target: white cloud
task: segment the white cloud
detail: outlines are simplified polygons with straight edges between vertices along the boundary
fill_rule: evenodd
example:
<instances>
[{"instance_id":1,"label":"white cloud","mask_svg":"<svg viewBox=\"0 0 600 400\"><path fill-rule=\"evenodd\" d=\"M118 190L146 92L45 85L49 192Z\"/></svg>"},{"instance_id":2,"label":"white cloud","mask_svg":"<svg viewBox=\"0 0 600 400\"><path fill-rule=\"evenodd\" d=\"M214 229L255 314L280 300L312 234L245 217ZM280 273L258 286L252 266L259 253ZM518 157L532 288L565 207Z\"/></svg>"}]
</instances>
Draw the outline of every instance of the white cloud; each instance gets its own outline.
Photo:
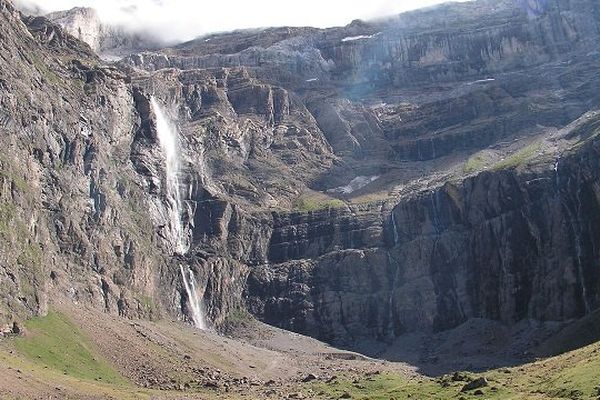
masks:
<instances>
[{"instance_id":1,"label":"white cloud","mask_svg":"<svg viewBox=\"0 0 600 400\"><path fill-rule=\"evenodd\" d=\"M116 0L16 0L22 3L37 6L47 11L65 10L77 6L93 7L97 9L102 19L107 22L121 24L137 29L152 30L165 40L187 40L206 33L225 31L237 29L276 26L304 26L327 27L344 25L355 19L367 19L432 5L444 2L444 0L298 0L292 1L278 0Z\"/></svg>"}]
</instances>

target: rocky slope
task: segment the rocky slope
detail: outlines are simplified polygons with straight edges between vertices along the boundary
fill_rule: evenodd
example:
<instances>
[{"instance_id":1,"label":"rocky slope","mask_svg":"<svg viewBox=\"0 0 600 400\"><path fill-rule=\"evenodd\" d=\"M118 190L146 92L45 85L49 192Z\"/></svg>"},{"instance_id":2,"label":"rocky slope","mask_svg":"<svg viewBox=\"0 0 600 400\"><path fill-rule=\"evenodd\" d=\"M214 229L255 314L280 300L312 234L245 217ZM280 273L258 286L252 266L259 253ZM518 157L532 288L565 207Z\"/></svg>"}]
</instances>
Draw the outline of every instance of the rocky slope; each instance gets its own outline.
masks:
<instances>
[{"instance_id":1,"label":"rocky slope","mask_svg":"<svg viewBox=\"0 0 600 400\"><path fill-rule=\"evenodd\" d=\"M21 16L7 0L0 0L2 24L0 83L2 176L0 322L10 331L13 322L44 311L54 295L128 317L192 319L190 304L180 272L182 267L192 270L211 325L222 329L229 316L244 308L268 323L348 346L366 339L388 340L411 331L445 331L476 317L512 324L525 319L562 322L587 315L599 307L598 224L598 117L600 81L596 77L600 11L593 0L552 0L542 15L533 17L512 1L480 1L442 6L375 22L359 22L335 29L280 28L215 35L159 51L135 54L114 65L105 65L86 45L46 19ZM183 230L189 232L191 247L186 255L174 255L164 157L160 149L153 98L163 107L180 134Z\"/></svg>"},{"instance_id":2,"label":"rocky slope","mask_svg":"<svg viewBox=\"0 0 600 400\"><path fill-rule=\"evenodd\" d=\"M26 322L27 335L0 341L0 396L8 398L35 399L47 397L85 399L125 398L130 399L167 399L178 398L212 400L264 399L280 400L294 398L312 399L353 398L367 399L424 397L441 399L470 398L491 398L495 399L528 398L551 399L570 397L593 400L598 392L597 373L600 363L600 347L598 343L559 356L517 366L498 368L479 373L458 372L432 378L418 374L414 368L401 363L383 362L329 347L312 339L250 321L244 324L243 337L225 337L171 321L129 321L80 305L55 305L47 316L35 318ZM501 326L491 325L491 333L500 336L504 333ZM473 336L472 325L458 334ZM572 343L574 338L567 334L565 338ZM485 340L490 331L480 338Z\"/></svg>"}]
</instances>

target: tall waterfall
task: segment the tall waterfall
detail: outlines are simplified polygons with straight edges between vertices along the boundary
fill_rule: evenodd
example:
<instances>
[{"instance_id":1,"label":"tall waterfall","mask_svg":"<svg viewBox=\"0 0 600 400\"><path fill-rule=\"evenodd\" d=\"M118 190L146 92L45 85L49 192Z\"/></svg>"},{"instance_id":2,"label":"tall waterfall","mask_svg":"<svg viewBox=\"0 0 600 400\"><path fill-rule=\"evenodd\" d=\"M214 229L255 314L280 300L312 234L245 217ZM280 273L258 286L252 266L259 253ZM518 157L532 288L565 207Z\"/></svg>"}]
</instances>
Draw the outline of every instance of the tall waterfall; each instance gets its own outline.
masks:
<instances>
[{"instance_id":1,"label":"tall waterfall","mask_svg":"<svg viewBox=\"0 0 600 400\"><path fill-rule=\"evenodd\" d=\"M183 204L181 196L181 192L179 176L180 172L179 151L179 140L177 130L168 118L165 112L153 96L151 99L151 105L156 117L158 139L166 162L166 189L169 206L167 211L170 224L170 231L175 253L184 254L189 250L188 238L183 226L182 218Z\"/></svg>"},{"instance_id":2,"label":"tall waterfall","mask_svg":"<svg viewBox=\"0 0 600 400\"><path fill-rule=\"evenodd\" d=\"M168 201L167 214L174 253L184 255L189 249L189 236L184 228L183 219L183 202L181 194L181 184L179 178L180 172L179 149L179 138L177 129L168 118L166 113L154 97L151 97L151 106L156 117L157 134L166 163L166 192ZM195 276L191 268L180 265L180 269L194 324L197 328L204 330L207 326L204 315L203 294L198 291Z\"/></svg>"}]
</instances>

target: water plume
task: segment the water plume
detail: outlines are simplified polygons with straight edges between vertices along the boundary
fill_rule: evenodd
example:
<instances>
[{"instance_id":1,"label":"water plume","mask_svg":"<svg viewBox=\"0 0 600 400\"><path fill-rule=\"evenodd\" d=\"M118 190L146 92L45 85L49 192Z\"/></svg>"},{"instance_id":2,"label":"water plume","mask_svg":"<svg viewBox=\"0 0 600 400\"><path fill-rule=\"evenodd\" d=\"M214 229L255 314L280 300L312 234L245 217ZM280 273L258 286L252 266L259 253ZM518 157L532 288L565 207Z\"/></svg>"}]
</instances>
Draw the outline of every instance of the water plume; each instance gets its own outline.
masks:
<instances>
[{"instance_id":1,"label":"water plume","mask_svg":"<svg viewBox=\"0 0 600 400\"><path fill-rule=\"evenodd\" d=\"M166 181L165 192L167 200L167 216L169 224L169 234L174 253L182 255L186 254L190 247L188 234L184 226L183 220L184 216L180 177L181 173L180 166L180 157L181 151L178 131L176 127L168 117L166 112L156 99L151 97L151 106L156 118L156 125L157 135L165 161ZM195 326L200 329L205 330L207 326L204 314L203 295L198 289L195 275L191 268L180 265L180 270L187 297L192 319Z\"/></svg>"},{"instance_id":2,"label":"water plume","mask_svg":"<svg viewBox=\"0 0 600 400\"><path fill-rule=\"evenodd\" d=\"M202 330L207 330L207 324L204 315L203 295L197 289L195 276L191 268L184 269L183 265L180 265L180 269L186 292L188 296L188 302L192 316L193 322L196 327Z\"/></svg>"},{"instance_id":3,"label":"water plume","mask_svg":"<svg viewBox=\"0 0 600 400\"><path fill-rule=\"evenodd\" d=\"M166 113L153 96L151 99L151 105L156 118L156 122L157 134L162 152L164 156L166 164L166 193L168 204L167 211L168 215L170 236L175 253L180 254L185 254L189 248L189 240L188 235L183 226L183 203L181 194L180 181L179 138L177 129L168 118Z\"/></svg>"}]
</instances>

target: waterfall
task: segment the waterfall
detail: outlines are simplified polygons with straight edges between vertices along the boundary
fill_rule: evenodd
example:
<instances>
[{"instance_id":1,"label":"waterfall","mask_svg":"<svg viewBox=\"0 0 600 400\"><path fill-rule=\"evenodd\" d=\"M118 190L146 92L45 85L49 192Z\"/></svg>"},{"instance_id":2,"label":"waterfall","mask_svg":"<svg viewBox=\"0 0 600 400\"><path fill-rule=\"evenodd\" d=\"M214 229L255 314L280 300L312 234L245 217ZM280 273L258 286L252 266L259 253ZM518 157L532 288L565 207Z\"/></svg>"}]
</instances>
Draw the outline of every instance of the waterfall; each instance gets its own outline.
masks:
<instances>
[{"instance_id":1,"label":"waterfall","mask_svg":"<svg viewBox=\"0 0 600 400\"><path fill-rule=\"evenodd\" d=\"M438 234L440 233L440 225L437 207L438 202L436 201L440 191L433 191L432 190L430 200L431 198L431 220L432 226L435 232Z\"/></svg>"},{"instance_id":2,"label":"waterfall","mask_svg":"<svg viewBox=\"0 0 600 400\"><path fill-rule=\"evenodd\" d=\"M561 154L560 156L559 154L555 162L554 166L555 186L555 192L558 197L560 194L560 183L559 166L561 158Z\"/></svg>"},{"instance_id":3,"label":"waterfall","mask_svg":"<svg viewBox=\"0 0 600 400\"><path fill-rule=\"evenodd\" d=\"M180 156L179 137L177 129L168 118L166 113L154 97L151 97L151 106L156 117L156 126L159 143L166 162L166 193L168 202L167 215L174 254L185 255L189 249L189 237L184 227L183 220L183 202L181 193L180 172ZM189 266L185 269L183 265L179 265L194 325L200 329L205 330L207 326L204 315L203 294L198 291L195 275ZM191 186L186 194L190 196Z\"/></svg>"},{"instance_id":4,"label":"waterfall","mask_svg":"<svg viewBox=\"0 0 600 400\"><path fill-rule=\"evenodd\" d=\"M394 210L392 210L391 215L391 221L392 229L393 233L394 245L398 245L399 241L399 236L395 218Z\"/></svg>"},{"instance_id":5,"label":"waterfall","mask_svg":"<svg viewBox=\"0 0 600 400\"><path fill-rule=\"evenodd\" d=\"M560 156L555 165L556 183L556 189L558 198L565 211L573 233L573 242L575 249L575 256L574 260L577 274L577 278L581 287L581 296L584 308L584 312L587 316L592 310L591 305L589 304L583 264L584 260L582 245L582 232L583 234L582 222L584 218L582 214L581 191L581 183L575 182L575 187L573 188L571 175L567 176L566 187L567 194L570 198L572 206L565 202L561 198L559 170L559 166ZM568 193L574 189L575 194Z\"/></svg>"},{"instance_id":6,"label":"waterfall","mask_svg":"<svg viewBox=\"0 0 600 400\"><path fill-rule=\"evenodd\" d=\"M177 130L168 118L165 112L153 96L151 99L151 105L156 117L157 136L166 162L166 192L169 205L167 212L169 221L170 236L172 240L175 253L181 254L185 254L189 248L188 237L184 229L182 220L183 212L183 205L179 177L180 172L179 151L179 139Z\"/></svg>"},{"instance_id":7,"label":"waterfall","mask_svg":"<svg viewBox=\"0 0 600 400\"><path fill-rule=\"evenodd\" d=\"M187 267L187 275L183 265L180 265L180 269L184 285L186 291L194 325L201 330L206 330L207 326L204 316L204 310L202 298L202 294L197 289L195 276L191 268Z\"/></svg>"},{"instance_id":8,"label":"waterfall","mask_svg":"<svg viewBox=\"0 0 600 400\"><path fill-rule=\"evenodd\" d=\"M390 267L395 264L396 266L393 279L391 282L390 292L388 300L388 325L387 330L389 335L394 336L395 332L394 319L395 315L394 310L395 312L394 300L396 292L396 288L398 287L401 272L400 263L394 259L388 250L387 255L388 259L388 263Z\"/></svg>"},{"instance_id":9,"label":"waterfall","mask_svg":"<svg viewBox=\"0 0 600 400\"><path fill-rule=\"evenodd\" d=\"M575 209L574 227L575 239L576 256L578 276L581 286L581 294L584 305L584 309L586 315L591 313L591 308L588 300L586 283L584 274L583 261L583 253L581 245L582 241L581 236L583 232L582 222L584 218L581 211L582 207L581 198L581 182L576 182L577 187L575 193L575 198L576 202Z\"/></svg>"}]
</instances>

